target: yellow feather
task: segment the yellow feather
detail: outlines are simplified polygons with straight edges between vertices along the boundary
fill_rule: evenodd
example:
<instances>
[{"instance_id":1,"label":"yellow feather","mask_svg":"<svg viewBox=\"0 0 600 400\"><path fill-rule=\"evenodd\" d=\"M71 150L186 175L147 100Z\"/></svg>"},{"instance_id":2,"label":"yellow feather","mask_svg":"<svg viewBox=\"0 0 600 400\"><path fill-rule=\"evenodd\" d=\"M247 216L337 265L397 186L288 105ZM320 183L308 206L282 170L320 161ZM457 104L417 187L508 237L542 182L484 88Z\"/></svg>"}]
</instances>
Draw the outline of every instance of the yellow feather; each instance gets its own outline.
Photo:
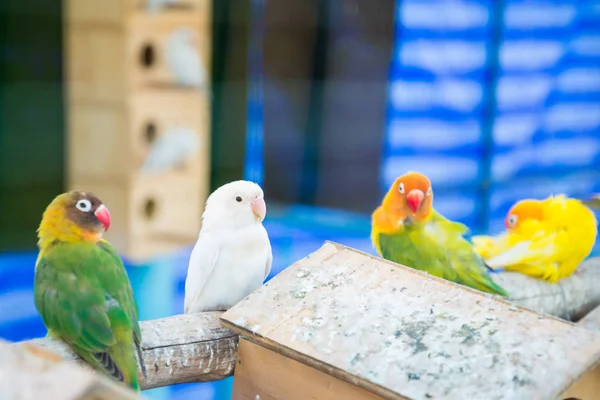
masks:
<instances>
[{"instance_id":1,"label":"yellow feather","mask_svg":"<svg viewBox=\"0 0 600 400\"><path fill-rule=\"evenodd\" d=\"M88 241L95 242L101 239L101 234L99 234L82 229L77 224L66 217L66 205L69 200L72 193L65 193L56 197L46 209L43 214L41 223L38 229L38 246L40 250L35 266L37 267L39 261L56 242L65 242L74 243L82 241Z\"/></svg>"},{"instance_id":2,"label":"yellow feather","mask_svg":"<svg viewBox=\"0 0 600 400\"><path fill-rule=\"evenodd\" d=\"M497 236L477 236L473 238L474 248L484 259L490 268L503 268L508 271L515 271L554 283L565 277L570 276L578 266L590 253L595 243L597 232L597 222L594 213L578 200L569 198L563 195L559 195L540 200L541 214L541 219L522 219L516 228Z\"/></svg>"}]
</instances>

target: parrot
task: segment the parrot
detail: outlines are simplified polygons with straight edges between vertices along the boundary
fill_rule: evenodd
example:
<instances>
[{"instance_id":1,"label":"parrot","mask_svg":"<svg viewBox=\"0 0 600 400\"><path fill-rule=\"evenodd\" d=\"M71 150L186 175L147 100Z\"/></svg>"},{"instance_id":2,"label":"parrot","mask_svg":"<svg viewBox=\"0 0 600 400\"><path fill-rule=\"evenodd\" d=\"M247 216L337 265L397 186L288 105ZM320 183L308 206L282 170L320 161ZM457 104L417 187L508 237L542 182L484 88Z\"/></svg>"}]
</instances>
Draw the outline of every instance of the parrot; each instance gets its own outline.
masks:
<instances>
[{"instance_id":1,"label":"parrot","mask_svg":"<svg viewBox=\"0 0 600 400\"><path fill-rule=\"evenodd\" d=\"M177 84L187 87L192 87L196 88L202 93L206 93L212 96L207 88L209 78L194 35L194 31L188 27L179 27L171 32L166 41L165 45L164 56L166 64Z\"/></svg>"},{"instance_id":2,"label":"parrot","mask_svg":"<svg viewBox=\"0 0 600 400\"><path fill-rule=\"evenodd\" d=\"M266 207L263 190L258 184L250 181L238 180L226 184L218 188L208 197L202 217L202 226L195 245L190 256L185 284L184 310L186 314L207 311L227 310L261 286L270 272L273 258L271 245L268 234L262 223L266 215Z\"/></svg>"},{"instance_id":3,"label":"parrot","mask_svg":"<svg viewBox=\"0 0 600 400\"><path fill-rule=\"evenodd\" d=\"M190 159L200 150L201 146L200 135L193 129L182 127L173 127L168 129L153 142L141 168L141 173L151 173L168 171L178 167Z\"/></svg>"},{"instance_id":4,"label":"parrot","mask_svg":"<svg viewBox=\"0 0 600 400\"><path fill-rule=\"evenodd\" d=\"M472 240L476 251L484 258L488 268L519 272L532 277L555 283L573 273L581 262L590 254L595 244L597 233L597 222L594 213L579 200L562 195L555 195L542 200L534 199L524 199L514 204L505 217L506 231L496 236L474 236Z\"/></svg>"},{"instance_id":5,"label":"parrot","mask_svg":"<svg viewBox=\"0 0 600 400\"><path fill-rule=\"evenodd\" d=\"M433 190L429 178L418 172L410 171L395 180L386 194L380 206L376 208L372 215L371 239L374 247L382 258L482 291L505 297L509 296L508 292L492 280L481 258L474 250L471 243L463 236L469 231L465 225L449 220L433 208Z\"/></svg>"},{"instance_id":6,"label":"parrot","mask_svg":"<svg viewBox=\"0 0 600 400\"><path fill-rule=\"evenodd\" d=\"M46 207L38 231L39 254L35 266L34 291L34 303L50 336L64 341L84 360L93 367L136 391L140 390L137 374L136 350L144 377L147 373L140 353L142 337L138 320L138 311L131 285L122 261L110 243L102 239L103 232L108 230L111 222L109 209L92 192L70 191L59 195Z\"/></svg>"},{"instance_id":7,"label":"parrot","mask_svg":"<svg viewBox=\"0 0 600 400\"><path fill-rule=\"evenodd\" d=\"M160 9L171 7L175 5L180 1L178 0L146 0L146 9L149 13L153 14L157 13Z\"/></svg>"}]
</instances>

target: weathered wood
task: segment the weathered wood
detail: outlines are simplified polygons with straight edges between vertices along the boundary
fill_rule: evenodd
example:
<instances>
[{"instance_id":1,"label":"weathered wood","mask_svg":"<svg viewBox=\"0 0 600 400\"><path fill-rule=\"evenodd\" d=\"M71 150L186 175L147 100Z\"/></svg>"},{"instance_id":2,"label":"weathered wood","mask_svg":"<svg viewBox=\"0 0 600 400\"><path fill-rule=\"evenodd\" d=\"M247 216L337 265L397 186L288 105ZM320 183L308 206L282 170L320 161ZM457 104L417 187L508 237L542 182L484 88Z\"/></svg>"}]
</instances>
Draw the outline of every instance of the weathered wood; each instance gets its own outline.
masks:
<instances>
[{"instance_id":1,"label":"weathered wood","mask_svg":"<svg viewBox=\"0 0 600 400\"><path fill-rule=\"evenodd\" d=\"M14 346L0 339L0 397L4 400L33 400L41 399L64 400L131 400L138 399L137 394L131 390L120 385L106 377L95 374L86 369L66 362L58 355L28 343L18 346Z\"/></svg>"},{"instance_id":2,"label":"weathered wood","mask_svg":"<svg viewBox=\"0 0 600 400\"><path fill-rule=\"evenodd\" d=\"M579 321L578 320L578 324L587 328L593 330L600 332L600 306L598 306Z\"/></svg>"},{"instance_id":3,"label":"weathered wood","mask_svg":"<svg viewBox=\"0 0 600 400\"><path fill-rule=\"evenodd\" d=\"M600 397L600 362L595 368L583 376L579 381L574 384L567 390L561 394L560 399L595 399ZM589 313L576 324L583 326L589 329L600 332L600 307L598 307Z\"/></svg>"},{"instance_id":4,"label":"weathered wood","mask_svg":"<svg viewBox=\"0 0 600 400\"><path fill-rule=\"evenodd\" d=\"M141 322L143 356L147 371L146 379L138 369L138 375L142 389L149 389L183 383L212 381L222 379L232 375L237 354L237 334L223 327L219 320L220 312L206 312L206 313L179 315L161 319ZM66 344L61 341L49 338L44 338L13 344L18 347L28 344L34 344L54 352L68 361L80 359Z\"/></svg>"},{"instance_id":5,"label":"weathered wood","mask_svg":"<svg viewBox=\"0 0 600 400\"><path fill-rule=\"evenodd\" d=\"M553 315L567 320L576 321L600 304L600 290L598 290L598 282L600 282L600 256L583 261L574 274L554 284L529 277L522 274L509 272L492 274L492 279L507 290L511 296L511 302L545 314Z\"/></svg>"},{"instance_id":6,"label":"weathered wood","mask_svg":"<svg viewBox=\"0 0 600 400\"><path fill-rule=\"evenodd\" d=\"M553 317L539 314L491 296L337 244L325 243L321 249L294 264L222 315L223 323L256 343L389 399L401 396L417 399L435 398L488 399L554 399L600 362L600 334Z\"/></svg>"},{"instance_id":7,"label":"weathered wood","mask_svg":"<svg viewBox=\"0 0 600 400\"><path fill-rule=\"evenodd\" d=\"M278 399L293 400L317 399L336 400L379 400L379 396L294 360L255 344L242 338L239 345L238 361L235 372L232 400L274 400Z\"/></svg>"}]
</instances>

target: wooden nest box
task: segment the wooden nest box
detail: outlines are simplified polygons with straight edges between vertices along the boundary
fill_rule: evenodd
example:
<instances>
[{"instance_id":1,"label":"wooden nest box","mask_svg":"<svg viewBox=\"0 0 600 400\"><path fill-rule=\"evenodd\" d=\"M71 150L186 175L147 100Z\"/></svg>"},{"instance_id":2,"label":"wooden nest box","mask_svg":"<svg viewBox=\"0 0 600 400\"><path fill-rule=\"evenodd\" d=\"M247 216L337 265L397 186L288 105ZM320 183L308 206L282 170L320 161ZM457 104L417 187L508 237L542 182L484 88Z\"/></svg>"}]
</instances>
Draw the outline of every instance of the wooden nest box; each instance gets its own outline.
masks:
<instances>
[{"instance_id":1,"label":"wooden nest box","mask_svg":"<svg viewBox=\"0 0 600 400\"><path fill-rule=\"evenodd\" d=\"M294 264L221 316L226 326L240 334L240 343L233 390L233 399L460 399L510 399L549 400L573 398L591 400L600 399L600 334L557 318L540 314L474 290L332 243L326 243L321 249Z\"/></svg>"},{"instance_id":2,"label":"wooden nest box","mask_svg":"<svg viewBox=\"0 0 600 400\"><path fill-rule=\"evenodd\" d=\"M108 206L113 218L113 224L105 236L121 253L133 261L143 261L195 243L201 223L201 217L210 187L210 118L211 102L208 88L204 90L182 83L167 57L170 40L178 31L187 31L207 77L210 78L212 0L173 0L168 7L148 12L143 0L65 0L64 5L65 72L67 120L67 189L93 192ZM149 172L141 169L157 143L183 128L200 147L176 166ZM186 63L179 58L179 65Z\"/></svg>"}]
</instances>

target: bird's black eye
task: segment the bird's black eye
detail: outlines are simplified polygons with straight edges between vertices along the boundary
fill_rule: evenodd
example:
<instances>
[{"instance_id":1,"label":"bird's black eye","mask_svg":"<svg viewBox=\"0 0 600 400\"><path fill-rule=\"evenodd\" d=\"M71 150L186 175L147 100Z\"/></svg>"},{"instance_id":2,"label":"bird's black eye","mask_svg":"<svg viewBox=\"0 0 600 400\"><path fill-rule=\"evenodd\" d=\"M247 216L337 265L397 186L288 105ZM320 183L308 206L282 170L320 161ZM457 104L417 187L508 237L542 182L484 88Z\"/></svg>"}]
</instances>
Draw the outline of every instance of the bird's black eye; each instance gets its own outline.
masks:
<instances>
[{"instance_id":1,"label":"bird's black eye","mask_svg":"<svg viewBox=\"0 0 600 400\"><path fill-rule=\"evenodd\" d=\"M76 204L76 206L80 211L87 212L91 211L92 207L92 205L90 201L86 199L81 199L83 200L79 200Z\"/></svg>"},{"instance_id":2,"label":"bird's black eye","mask_svg":"<svg viewBox=\"0 0 600 400\"><path fill-rule=\"evenodd\" d=\"M238 196L234 199L238 202L241 202L242 200L243 199L239 196Z\"/></svg>"}]
</instances>

